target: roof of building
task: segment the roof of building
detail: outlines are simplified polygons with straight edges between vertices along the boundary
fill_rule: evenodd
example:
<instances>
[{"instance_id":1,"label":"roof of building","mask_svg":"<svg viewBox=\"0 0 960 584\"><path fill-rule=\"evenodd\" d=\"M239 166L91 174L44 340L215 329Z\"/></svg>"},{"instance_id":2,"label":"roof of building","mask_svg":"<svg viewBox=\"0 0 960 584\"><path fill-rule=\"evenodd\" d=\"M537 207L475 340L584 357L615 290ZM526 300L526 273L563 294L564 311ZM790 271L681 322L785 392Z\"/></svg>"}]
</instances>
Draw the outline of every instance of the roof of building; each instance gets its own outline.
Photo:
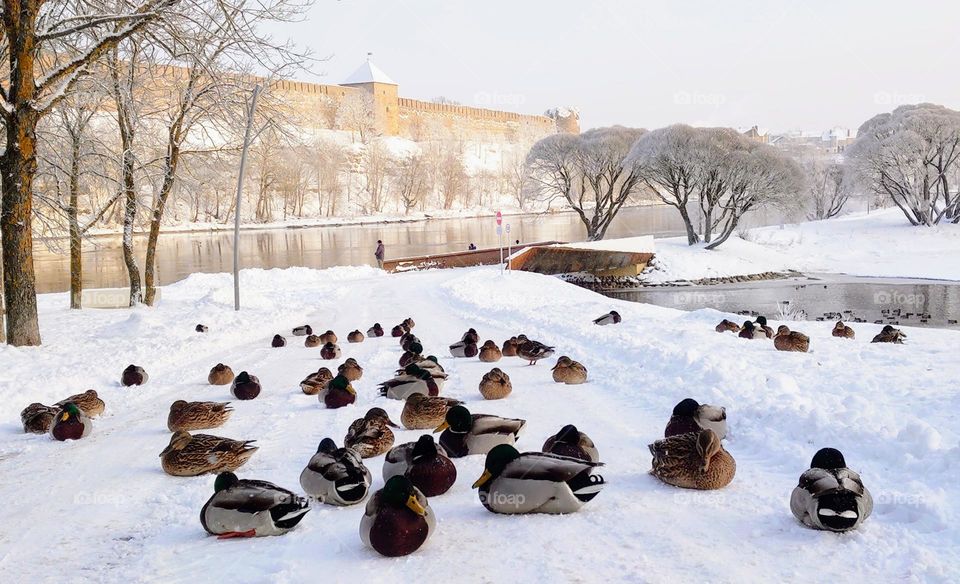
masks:
<instances>
[{"instance_id":1,"label":"roof of building","mask_svg":"<svg viewBox=\"0 0 960 584\"><path fill-rule=\"evenodd\" d=\"M399 85L394 81L385 73L368 59L346 79L343 85L347 85L371 83L378 83L394 85Z\"/></svg>"}]
</instances>

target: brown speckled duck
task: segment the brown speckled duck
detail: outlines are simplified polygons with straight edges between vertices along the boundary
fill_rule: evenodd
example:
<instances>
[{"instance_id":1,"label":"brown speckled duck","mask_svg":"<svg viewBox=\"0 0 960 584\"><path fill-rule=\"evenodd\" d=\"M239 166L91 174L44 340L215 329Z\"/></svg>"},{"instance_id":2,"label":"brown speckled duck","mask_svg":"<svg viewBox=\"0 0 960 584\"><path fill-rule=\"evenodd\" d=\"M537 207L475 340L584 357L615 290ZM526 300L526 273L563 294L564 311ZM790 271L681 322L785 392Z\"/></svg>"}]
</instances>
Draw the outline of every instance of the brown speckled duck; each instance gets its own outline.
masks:
<instances>
[{"instance_id":1,"label":"brown speckled duck","mask_svg":"<svg viewBox=\"0 0 960 584\"><path fill-rule=\"evenodd\" d=\"M331 371L326 367L321 367L317 372L309 374L300 384L301 391L308 395L317 395L334 377Z\"/></svg>"},{"instance_id":2,"label":"brown speckled duck","mask_svg":"<svg viewBox=\"0 0 960 584\"><path fill-rule=\"evenodd\" d=\"M95 390L89 389L82 393L71 396L54 404L57 407L62 407L67 403L73 402L88 417L96 417L103 413L105 409L105 402L100 398Z\"/></svg>"},{"instance_id":3,"label":"brown speckled duck","mask_svg":"<svg viewBox=\"0 0 960 584\"><path fill-rule=\"evenodd\" d=\"M341 375L336 375L318 394L318 400L330 409L335 409L347 406L353 404L356 399L356 392L347 378Z\"/></svg>"},{"instance_id":4,"label":"brown speckled duck","mask_svg":"<svg viewBox=\"0 0 960 584\"><path fill-rule=\"evenodd\" d=\"M493 340L486 340L479 350L479 361L490 363L499 361L502 356L501 350Z\"/></svg>"},{"instance_id":5,"label":"brown speckled duck","mask_svg":"<svg viewBox=\"0 0 960 584\"><path fill-rule=\"evenodd\" d=\"M351 382L355 382L362 378L363 373L363 369L354 358L351 357L345 360L338 368L338 374L342 375L347 378Z\"/></svg>"},{"instance_id":6,"label":"brown speckled duck","mask_svg":"<svg viewBox=\"0 0 960 584\"><path fill-rule=\"evenodd\" d=\"M517 351L520 344L516 337L510 337L512 338L505 340L502 346L501 353L503 357L512 357L517 356Z\"/></svg>"},{"instance_id":7,"label":"brown speckled duck","mask_svg":"<svg viewBox=\"0 0 960 584\"><path fill-rule=\"evenodd\" d=\"M55 416L50 431L53 438L59 441L74 440L78 440L89 435L92 430L92 423L88 417L83 414L79 407L71 402L65 403Z\"/></svg>"},{"instance_id":8,"label":"brown speckled duck","mask_svg":"<svg viewBox=\"0 0 960 584\"><path fill-rule=\"evenodd\" d=\"M24 428L24 432L42 434L49 432L56 416L60 411L60 407L54 407L35 402L27 406L21 413L21 420Z\"/></svg>"},{"instance_id":9,"label":"brown speckled duck","mask_svg":"<svg viewBox=\"0 0 960 584\"><path fill-rule=\"evenodd\" d=\"M304 340L304 346L307 348L314 348L318 347L322 345L321 339L319 336L311 334L306 336Z\"/></svg>"},{"instance_id":10,"label":"brown speckled duck","mask_svg":"<svg viewBox=\"0 0 960 584\"><path fill-rule=\"evenodd\" d=\"M226 423L233 411L228 402L188 402L184 400L177 400L171 404L166 425L171 432L200 430L216 428Z\"/></svg>"},{"instance_id":11,"label":"brown speckled duck","mask_svg":"<svg viewBox=\"0 0 960 584\"><path fill-rule=\"evenodd\" d=\"M376 407L368 410L364 417L353 421L350 426L344 440L345 447L352 448L359 453L362 458L368 458L380 455L386 452L393 446L395 438L391 428L398 428L396 424L391 421L386 411L381 408Z\"/></svg>"},{"instance_id":12,"label":"brown speckled duck","mask_svg":"<svg viewBox=\"0 0 960 584\"><path fill-rule=\"evenodd\" d=\"M365 339L364 334L359 330L355 330L350 332L347 337L348 343L362 343Z\"/></svg>"},{"instance_id":13,"label":"brown speckled duck","mask_svg":"<svg viewBox=\"0 0 960 584\"><path fill-rule=\"evenodd\" d=\"M648 446L653 456L651 473L665 483L684 488L706 490L718 489L727 485L733 480L736 469L735 459L723 448L720 438L709 428L696 433L686 433L659 440Z\"/></svg>"},{"instance_id":14,"label":"brown speckled duck","mask_svg":"<svg viewBox=\"0 0 960 584\"><path fill-rule=\"evenodd\" d=\"M778 351L801 352L807 352L809 349L809 344L810 340L808 336L797 331L792 331L785 325L780 325L774 338L774 346Z\"/></svg>"},{"instance_id":15,"label":"brown speckled duck","mask_svg":"<svg viewBox=\"0 0 960 584\"><path fill-rule=\"evenodd\" d=\"M240 400L251 400L257 398L261 391L261 385L257 376L252 375L245 371L243 371L235 377L231 385L231 394L236 398Z\"/></svg>"},{"instance_id":16,"label":"brown speckled duck","mask_svg":"<svg viewBox=\"0 0 960 584\"><path fill-rule=\"evenodd\" d=\"M122 372L121 379L121 385L128 387L136 385L138 386L147 383L149 377L146 372L142 367L131 364Z\"/></svg>"},{"instance_id":17,"label":"brown speckled duck","mask_svg":"<svg viewBox=\"0 0 960 584\"><path fill-rule=\"evenodd\" d=\"M706 404L702 404L691 398L685 398L675 406L664 432L664 437L668 438L675 435L693 432L699 432L704 429L712 429L721 440L727 436L727 418L725 408Z\"/></svg>"},{"instance_id":18,"label":"brown speckled duck","mask_svg":"<svg viewBox=\"0 0 960 584\"><path fill-rule=\"evenodd\" d=\"M212 385L227 385L233 382L235 376L234 373L230 367L222 363L217 363L210 371L208 375L208 383Z\"/></svg>"},{"instance_id":19,"label":"brown speckled duck","mask_svg":"<svg viewBox=\"0 0 960 584\"><path fill-rule=\"evenodd\" d=\"M525 360L529 361L529 365L533 365L539 360L550 357L554 354L554 347L546 345L540 342L532 340L527 340L518 347L518 356Z\"/></svg>"},{"instance_id":20,"label":"brown speckled duck","mask_svg":"<svg viewBox=\"0 0 960 584\"><path fill-rule=\"evenodd\" d=\"M479 384L479 390L482 396L488 400L496 400L506 398L512 391L512 384L508 375L499 368L494 368L483 376Z\"/></svg>"},{"instance_id":21,"label":"brown speckled duck","mask_svg":"<svg viewBox=\"0 0 960 584\"><path fill-rule=\"evenodd\" d=\"M401 422L406 429L432 429L443 423L447 412L452 407L464 404L459 400L437 396L429 396L418 393L414 393L407 397L401 414Z\"/></svg>"},{"instance_id":22,"label":"brown speckled duck","mask_svg":"<svg viewBox=\"0 0 960 584\"><path fill-rule=\"evenodd\" d=\"M160 454L162 468L168 474L175 476L197 476L203 474L233 471L245 464L259 448L252 445L255 440L241 441L204 434L192 435L188 432L180 431L172 435L169 444Z\"/></svg>"},{"instance_id":23,"label":"brown speckled duck","mask_svg":"<svg viewBox=\"0 0 960 584\"><path fill-rule=\"evenodd\" d=\"M844 323L842 321L838 321L832 331L832 337L855 339L855 333L854 329L848 326Z\"/></svg>"},{"instance_id":24,"label":"brown speckled duck","mask_svg":"<svg viewBox=\"0 0 960 584\"><path fill-rule=\"evenodd\" d=\"M906 336L901 330L887 324L873 339L870 343L887 343L902 344Z\"/></svg>"},{"instance_id":25,"label":"brown speckled duck","mask_svg":"<svg viewBox=\"0 0 960 584\"><path fill-rule=\"evenodd\" d=\"M739 333L741 329L740 325L727 319L723 319L715 328L716 332L721 333L726 332Z\"/></svg>"},{"instance_id":26,"label":"brown speckled duck","mask_svg":"<svg viewBox=\"0 0 960 584\"><path fill-rule=\"evenodd\" d=\"M548 438L542 448L542 452L569 457L591 462L600 462L599 453L593 442L585 433L581 432L573 425L566 425L556 434Z\"/></svg>"},{"instance_id":27,"label":"brown speckled duck","mask_svg":"<svg viewBox=\"0 0 960 584\"><path fill-rule=\"evenodd\" d=\"M338 336L332 330L328 330L321 335L320 334L320 339L321 343L325 344L329 343L338 344Z\"/></svg>"},{"instance_id":28,"label":"brown speckled duck","mask_svg":"<svg viewBox=\"0 0 960 584\"><path fill-rule=\"evenodd\" d=\"M555 382L567 384L581 384L587 382L587 370L584 365L566 356L561 356L555 365L552 369L552 375Z\"/></svg>"}]
</instances>

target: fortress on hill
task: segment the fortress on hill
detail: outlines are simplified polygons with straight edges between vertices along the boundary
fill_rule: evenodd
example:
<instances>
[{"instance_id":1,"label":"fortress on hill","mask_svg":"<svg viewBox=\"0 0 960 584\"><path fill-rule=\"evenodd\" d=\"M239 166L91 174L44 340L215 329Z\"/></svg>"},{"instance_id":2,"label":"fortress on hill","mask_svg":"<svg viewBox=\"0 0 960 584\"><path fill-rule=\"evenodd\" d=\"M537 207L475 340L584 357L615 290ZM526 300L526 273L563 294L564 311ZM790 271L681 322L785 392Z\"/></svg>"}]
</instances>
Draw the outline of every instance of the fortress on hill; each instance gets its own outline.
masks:
<instances>
[{"instance_id":1,"label":"fortress on hill","mask_svg":"<svg viewBox=\"0 0 960 584\"><path fill-rule=\"evenodd\" d=\"M579 133L579 119L576 111L559 109L554 116L525 114L452 104L431 102L399 97L399 85L368 59L342 85L330 85L293 81L279 81L271 87L302 112L314 112L319 116L314 123L327 129L344 129L342 116L337 114L345 102L360 101L371 111L376 131L381 136L398 136L416 141L425 140L429 132L442 129L453 134L483 141L517 142L530 137L541 137L555 133Z\"/></svg>"}]
</instances>

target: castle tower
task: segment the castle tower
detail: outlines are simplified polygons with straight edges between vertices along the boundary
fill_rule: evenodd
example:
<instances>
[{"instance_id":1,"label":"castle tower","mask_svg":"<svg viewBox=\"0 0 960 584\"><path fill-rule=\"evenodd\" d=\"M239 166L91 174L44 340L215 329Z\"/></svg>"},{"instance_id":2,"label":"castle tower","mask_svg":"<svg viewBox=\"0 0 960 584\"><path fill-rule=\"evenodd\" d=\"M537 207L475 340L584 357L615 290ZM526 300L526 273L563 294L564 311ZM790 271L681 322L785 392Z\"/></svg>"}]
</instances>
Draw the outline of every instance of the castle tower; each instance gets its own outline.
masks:
<instances>
[{"instance_id":1,"label":"castle tower","mask_svg":"<svg viewBox=\"0 0 960 584\"><path fill-rule=\"evenodd\" d=\"M384 135L393 136L399 134L399 116L398 85L371 61L368 53L368 59L342 83L343 86L352 87L364 90L372 95L378 130Z\"/></svg>"}]
</instances>

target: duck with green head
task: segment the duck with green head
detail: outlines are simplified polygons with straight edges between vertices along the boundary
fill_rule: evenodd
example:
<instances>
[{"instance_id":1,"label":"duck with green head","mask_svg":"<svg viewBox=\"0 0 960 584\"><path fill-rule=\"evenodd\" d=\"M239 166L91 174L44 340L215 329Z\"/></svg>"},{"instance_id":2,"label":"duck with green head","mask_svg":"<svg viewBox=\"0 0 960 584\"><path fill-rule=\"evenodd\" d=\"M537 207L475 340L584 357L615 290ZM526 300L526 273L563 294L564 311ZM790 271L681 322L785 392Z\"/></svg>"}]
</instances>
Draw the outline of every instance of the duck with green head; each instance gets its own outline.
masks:
<instances>
[{"instance_id":1,"label":"duck with green head","mask_svg":"<svg viewBox=\"0 0 960 584\"><path fill-rule=\"evenodd\" d=\"M354 403L356 399L356 392L347 378L343 375L338 375L331 380L326 385L317 395L320 402L324 404L327 408L334 409L340 408Z\"/></svg>"},{"instance_id":2,"label":"duck with green head","mask_svg":"<svg viewBox=\"0 0 960 584\"><path fill-rule=\"evenodd\" d=\"M78 406L72 402L67 402L61 408L54 418L53 424L50 430L53 438L59 441L72 440L77 440L88 436L92 430L92 423L88 417L84 415Z\"/></svg>"},{"instance_id":3,"label":"duck with green head","mask_svg":"<svg viewBox=\"0 0 960 584\"><path fill-rule=\"evenodd\" d=\"M378 387L380 395L393 399L403 400L415 393L431 396L439 395L440 387L433 373L410 362L404 369L404 373L382 383ZM446 374L441 374L444 379Z\"/></svg>"},{"instance_id":4,"label":"duck with green head","mask_svg":"<svg viewBox=\"0 0 960 584\"><path fill-rule=\"evenodd\" d=\"M394 476L387 481L384 487L373 495L368 502L360 526L360 535L363 542L380 554L389 557L406 556L418 550L427 540L436 527L436 518L425 495L404 476Z\"/></svg>"},{"instance_id":5,"label":"duck with green head","mask_svg":"<svg viewBox=\"0 0 960 584\"><path fill-rule=\"evenodd\" d=\"M281 535L295 528L310 509L308 500L267 481L240 479L232 472L224 472L217 475L214 485L215 492L202 508L200 518L203 528L209 533L223 539L239 537L255 537Z\"/></svg>"},{"instance_id":6,"label":"duck with green head","mask_svg":"<svg viewBox=\"0 0 960 584\"><path fill-rule=\"evenodd\" d=\"M442 432L439 442L450 458L457 458L469 455L485 454L499 444L515 444L519 434L526 424L526 420L503 418L495 415L473 414L464 406L455 406L448 410L443 423L435 429L433 433Z\"/></svg>"}]
</instances>

